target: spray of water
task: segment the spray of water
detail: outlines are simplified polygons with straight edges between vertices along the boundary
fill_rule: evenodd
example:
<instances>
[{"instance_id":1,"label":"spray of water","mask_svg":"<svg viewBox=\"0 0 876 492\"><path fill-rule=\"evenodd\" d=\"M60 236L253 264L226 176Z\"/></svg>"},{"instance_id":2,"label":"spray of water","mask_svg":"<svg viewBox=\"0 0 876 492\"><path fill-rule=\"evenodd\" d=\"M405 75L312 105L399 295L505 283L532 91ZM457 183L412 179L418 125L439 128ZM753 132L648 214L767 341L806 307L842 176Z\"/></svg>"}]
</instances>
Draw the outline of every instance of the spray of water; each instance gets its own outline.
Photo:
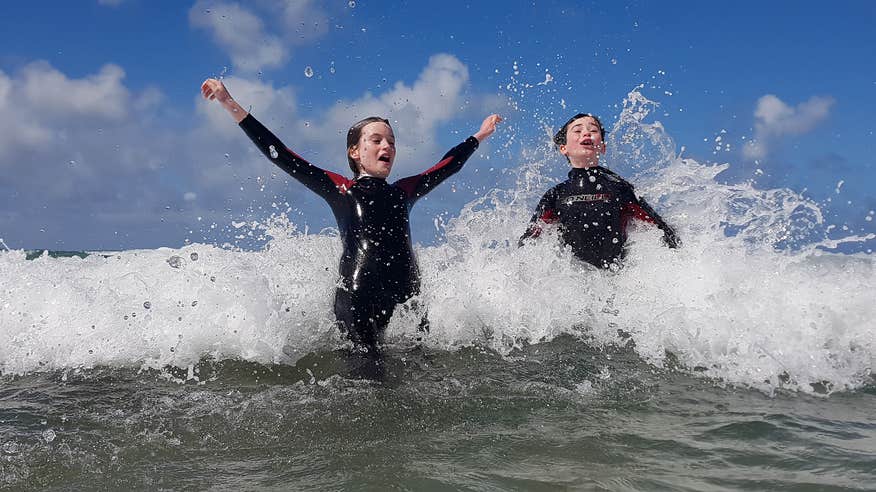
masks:
<instances>
[{"instance_id":1,"label":"spray of water","mask_svg":"<svg viewBox=\"0 0 876 492\"><path fill-rule=\"evenodd\" d=\"M625 266L618 272L598 270L576 261L549 230L534 244L516 247L538 197L555 182L547 171L557 158L547 143L523 152L511 185L493 190L464 206L459 215L443 224L446 242L418 250L424 290L411 310L398 310L387 331L390 342L411 336L425 310L432 324L424 343L448 351L476 343L507 355L519 347L570 333L597 346L628 343L643 360L660 367L669 364L726 382L765 390L842 391L870 384L876 346L873 257L868 254L841 255L829 251L843 242L870 240L872 235L829 239L819 205L788 189L758 189L751 183L722 183L719 176L728 164L703 164L676 154L674 143L660 124L644 122L655 106L636 89L629 94L610 134L606 163L635 182L638 190L680 232L684 247L673 251L662 246L658 231L645 227L632 232ZM0 370L5 374L98 366L191 367L204 357L242 359L266 363L292 363L308 351L330 348L342 343L333 323L332 304L340 246L336 233L302 234L281 214L256 227L272 238L263 250L246 253L197 243L180 249L130 251L84 258L40 258L27 262L23 251L0 252Z\"/></svg>"}]
</instances>

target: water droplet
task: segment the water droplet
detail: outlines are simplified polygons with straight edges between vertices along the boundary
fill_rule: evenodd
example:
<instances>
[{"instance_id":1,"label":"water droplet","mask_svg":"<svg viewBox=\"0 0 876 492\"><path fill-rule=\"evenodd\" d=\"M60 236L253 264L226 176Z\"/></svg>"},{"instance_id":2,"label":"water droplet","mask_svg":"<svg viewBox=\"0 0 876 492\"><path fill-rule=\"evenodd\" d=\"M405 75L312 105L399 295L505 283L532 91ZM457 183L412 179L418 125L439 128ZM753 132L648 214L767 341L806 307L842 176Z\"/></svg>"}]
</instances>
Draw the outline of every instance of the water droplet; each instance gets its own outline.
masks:
<instances>
[{"instance_id":1,"label":"water droplet","mask_svg":"<svg viewBox=\"0 0 876 492\"><path fill-rule=\"evenodd\" d=\"M148 310L149 309L151 308L151 303L150 301L146 301L143 303L143 307Z\"/></svg>"},{"instance_id":2,"label":"water droplet","mask_svg":"<svg viewBox=\"0 0 876 492\"><path fill-rule=\"evenodd\" d=\"M179 268L182 266L183 262L182 258L178 256L174 255L167 259L167 263L173 268Z\"/></svg>"},{"instance_id":3,"label":"water droplet","mask_svg":"<svg viewBox=\"0 0 876 492\"><path fill-rule=\"evenodd\" d=\"M308 78L309 78L313 77L314 73L314 72L311 66L306 66L304 70L304 75Z\"/></svg>"},{"instance_id":4,"label":"water droplet","mask_svg":"<svg viewBox=\"0 0 876 492\"><path fill-rule=\"evenodd\" d=\"M52 429L48 429L42 433L42 436L46 443L50 443L51 442L56 438L56 434Z\"/></svg>"},{"instance_id":5,"label":"water droplet","mask_svg":"<svg viewBox=\"0 0 876 492\"><path fill-rule=\"evenodd\" d=\"M279 155L274 145L270 145L269 147L269 151L271 158L275 158L274 159L278 158Z\"/></svg>"},{"instance_id":6,"label":"water droplet","mask_svg":"<svg viewBox=\"0 0 876 492\"><path fill-rule=\"evenodd\" d=\"M356 6L356 2L355 0L351 0L348 2L348 6L351 8L355 8Z\"/></svg>"},{"instance_id":7,"label":"water droplet","mask_svg":"<svg viewBox=\"0 0 876 492\"><path fill-rule=\"evenodd\" d=\"M334 62L332 62L329 68L330 75L331 74L335 74L336 72L335 65L334 67Z\"/></svg>"},{"instance_id":8,"label":"water droplet","mask_svg":"<svg viewBox=\"0 0 876 492\"><path fill-rule=\"evenodd\" d=\"M190 255L191 260L193 261L197 261L199 257L198 253L196 252L192 252Z\"/></svg>"},{"instance_id":9,"label":"water droplet","mask_svg":"<svg viewBox=\"0 0 876 492\"><path fill-rule=\"evenodd\" d=\"M596 181L596 177L592 175L589 176L589 180L590 182L594 182Z\"/></svg>"},{"instance_id":10,"label":"water droplet","mask_svg":"<svg viewBox=\"0 0 876 492\"><path fill-rule=\"evenodd\" d=\"M198 305L198 301L196 300L194 300L191 305L193 307L197 306Z\"/></svg>"}]
</instances>

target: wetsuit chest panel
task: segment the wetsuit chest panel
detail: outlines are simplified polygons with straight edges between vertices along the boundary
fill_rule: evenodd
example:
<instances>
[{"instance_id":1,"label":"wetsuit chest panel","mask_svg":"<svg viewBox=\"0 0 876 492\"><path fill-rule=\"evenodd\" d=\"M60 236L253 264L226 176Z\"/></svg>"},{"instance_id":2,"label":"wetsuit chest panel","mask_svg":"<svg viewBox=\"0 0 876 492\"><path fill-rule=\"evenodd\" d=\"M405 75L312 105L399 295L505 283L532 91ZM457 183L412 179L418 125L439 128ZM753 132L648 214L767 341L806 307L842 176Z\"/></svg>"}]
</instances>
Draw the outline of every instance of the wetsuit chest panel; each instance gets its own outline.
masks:
<instances>
[{"instance_id":1,"label":"wetsuit chest panel","mask_svg":"<svg viewBox=\"0 0 876 492\"><path fill-rule=\"evenodd\" d=\"M344 242L344 254L341 259L340 270L341 276L350 280L348 287L353 290L388 290L395 294L398 290L406 292L418 284L416 264L412 250L407 197L404 191L377 178L362 177L346 193L347 204L344 208L345 213L337 217Z\"/></svg>"},{"instance_id":2,"label":"wetsuit chest panel","mask_svg":"<svg viewBox=\"0 0 876 492\"><path fill-rule=\"evenodd\" d=\"M578 257L595 264L601 264L607 259L613 259L622 256L625 238L623 210L630 201L631 191L621 183L614 180L602 173L597 169L587 170L577 169L570 173L570 179L558 186L555 205L562 238Z\"/></svg>"}]
</instances>

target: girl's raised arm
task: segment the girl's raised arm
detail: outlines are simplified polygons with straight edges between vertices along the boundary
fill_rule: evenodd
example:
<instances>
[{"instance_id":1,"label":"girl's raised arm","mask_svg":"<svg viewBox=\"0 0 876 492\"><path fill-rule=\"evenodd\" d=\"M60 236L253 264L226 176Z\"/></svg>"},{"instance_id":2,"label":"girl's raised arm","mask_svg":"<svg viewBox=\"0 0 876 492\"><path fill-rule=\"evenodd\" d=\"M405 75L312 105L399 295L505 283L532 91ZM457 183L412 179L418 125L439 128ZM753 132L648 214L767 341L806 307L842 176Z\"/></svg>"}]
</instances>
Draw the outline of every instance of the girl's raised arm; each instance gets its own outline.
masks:
<instances>
[{"instance_id":1,"label":"girl's raised arm","mask_svg":"<svg viewBox=\"0 0 876 492\"><path fill-rule=\"evenodd\" d=\"M214 100L219 102L234 119L236 123L240 123L249 113L240 106L231 96L222 81L211 78L206 80L201 87L201 92L204 98L211 101Z\"/></svg>"},{"instance_id":2,"label":"girl's raised arm","mask_svg":"<svg viewBox=\"0 0 876 492\"><path fill-rule=\"evenodd\" d=\"M222 82L212 78L206 80L201 87L202 94L205 99L218 101L234 119L263 154L273 163L310 189L328 201L330 205L334 207L342 195L348 189L352 182L348 179L338 174L314 166L284 145L278 138L238 104L232 97Z\"/></svg>"},{"instance_id":3,"label":"girl's raised arm","mask_svg":"<svg viewBox=\"0 0 876 492\"><path fill-rule=\"evenodd\" d=\"M503 120L498 114L492 114L483 121L478 132L447 152L439 162L425 171L417 175L404 178L396 182L397 186L406 192L410 205L429 192L446 179L460 170L465 162L474 152L482 141L486 139L496 131L496 125Z\"/></svg>"}]
</instances>

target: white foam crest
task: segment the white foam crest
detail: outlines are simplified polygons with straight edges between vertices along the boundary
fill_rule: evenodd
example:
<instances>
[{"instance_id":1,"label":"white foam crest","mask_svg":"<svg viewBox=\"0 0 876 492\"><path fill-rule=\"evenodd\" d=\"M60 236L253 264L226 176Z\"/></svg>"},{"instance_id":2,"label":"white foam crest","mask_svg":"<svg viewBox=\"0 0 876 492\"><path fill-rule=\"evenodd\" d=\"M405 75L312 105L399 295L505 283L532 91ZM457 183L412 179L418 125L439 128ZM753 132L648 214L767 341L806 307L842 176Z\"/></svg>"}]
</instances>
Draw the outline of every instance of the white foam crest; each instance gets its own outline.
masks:
<instances>
[{"instance_id":1,"label":"white foam crest","mask_svg":"<svg viewBox=\"0 0 876 492\"><path fill-rule=\"evenodd\" d=\"M244 359L261 362L292 362L300 355L337 337L330 313L339 252L338 239L329 235L302 235L276 221L270 226L277 239L261 252L231 251L197 243L177 250L165 248L115 253L106 257L96 254L83 258L52 258L47 255L29 262L22 251L0 253L0 293L0 370L3 374L100 365L145 367L190 366L204 356Z\"/></svg>"},{"instance_id":2,"label":"white foam crest","mask_svg":"<svg viewBox=\"0 0 876 492\"><path fill-rule=\"evenodd\" d=\"M424 279L423 298L430 312L432 342L447 348L472 343L486 344L506 354L522 342L537 342L564 333L586 336L598 344L619 342L618 329L631 334L640 357L662 366L671 352L683 366L723 380L771 391L779 387L810 392L850 389L870 382L876 348L873 256L865 254L843 255L826 251L838 242L826 239L824 219L817 204L788 189L759 190L750 183L721 184L717 177L728 165L706 165L674 155L674 146L659 124L643 124L642 108L650 103L636 92L612 132L622 154L645 163L635 179L639 190L679 232L684 241L683 249L671 250L662 246L659 231L645 227L632 233L626 266L616 274L577 263L552 235L518 250L516 243L540 194L548 188L549 182L535 192L535 175L548 164L535 160L518 172L518 185L511 191L495 190L465 207L460 215L446 224L447 243L421 251L420 258ZM411 320L394 323L390 330L412 325ZM864 240L869 237L849 236L839 242Z\"/></svg>"},{"instance_id":3,"label":"white foam crest","mask_svg":"<svg viewBox=\"0 0 876 492\"><path fill-rule=\"evenodd\" d=\"M645 227L631 233L629 254L620 272L601 271L577 262L548 229L537 243L516 247L539 197L556 181L554 166L563 164L548 143L525 153L508 189L497 189L466 205L458 216L445 224L446 242L417 250L424 283L419 306L426 306L432 327L425 343L446 349L480 343L507 354L521 344L549 340L562 333L583 336L597 346L622 341L629 335L642 359L659 366L669 363L669 352L684 367L727 382L773 391L778 388L837 391L869 384L876 351L873 255L842 255L828 251L844 241L869 240L870 236L827 239L823 214L817 204L788 189L760 190L750 183L721 183L720 175L730 164L705 164L675 155L675 146L660 124L643 122L653 104L634 90L610 135L617 153L606 163L632 178L639 192L677 229L685 244L678 251L665 248L657 230ZM283 216L255 226L273 239L259 252L232 251L198 243L178 249L120 252L107 257L26 259L23 251L0 252L0 370L3 374L98 365L160 367L165 365L190 366L203 356L289 363L308 351L336 345L341 340L333 323L332 304L341 245L336 233L301 235ZM390 338L414 333L423 309L398 310L388 330Z\"/></svg>"}]
</instances>

